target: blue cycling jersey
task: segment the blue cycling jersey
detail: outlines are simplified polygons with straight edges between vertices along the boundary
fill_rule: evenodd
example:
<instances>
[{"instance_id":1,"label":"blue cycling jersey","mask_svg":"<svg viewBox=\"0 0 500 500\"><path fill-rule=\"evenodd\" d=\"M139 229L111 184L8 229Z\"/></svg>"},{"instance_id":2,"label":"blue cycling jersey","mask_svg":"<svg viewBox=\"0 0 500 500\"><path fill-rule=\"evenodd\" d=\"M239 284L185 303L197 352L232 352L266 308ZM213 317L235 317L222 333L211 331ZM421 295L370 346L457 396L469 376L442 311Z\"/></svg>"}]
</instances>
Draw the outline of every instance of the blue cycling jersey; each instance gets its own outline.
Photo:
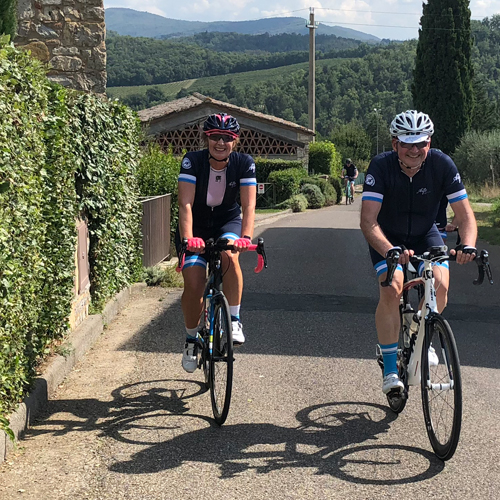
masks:
<instances>
[{"instance_id":1,"label":"blue cycling jersey","mask_svg":"<svg viewBox=\"0 0 500 500\"><path fill-rule=\"evenodd\" d=\"M439 207L444 195L451 205L468 197L455 164L449 156L436 149L430 149L426 159L420 170L411 178L404 173L399 163L397 153L393 151L380 154L373 158L369 166L364 184L362 199L376 201L382 204L378 217L378 223L386 236L407 242L413 241L427 234L431 229L437 219Z\"/></svg>"},{"instance_id":2,"label":"blue cycling jersey","mask_svg":"<svg viewBox=\"0 0 500 500\"><path fill-rule=\"evenodd\" d=\"M230 154L224 176L220 176L222 180L225 176L225 188L221 203L216 206L208 206L207 201L211 169L209 162L209 151L205 150L187 153L182 160L178 181L190 183L196 185L195 197L192 209L193 219L193 226L200 228L220 227L241 214L241 209L237 201L240 186L256 186L255 164L253 158L246 154L235 152Z\"/></svg>"}]
</instances>

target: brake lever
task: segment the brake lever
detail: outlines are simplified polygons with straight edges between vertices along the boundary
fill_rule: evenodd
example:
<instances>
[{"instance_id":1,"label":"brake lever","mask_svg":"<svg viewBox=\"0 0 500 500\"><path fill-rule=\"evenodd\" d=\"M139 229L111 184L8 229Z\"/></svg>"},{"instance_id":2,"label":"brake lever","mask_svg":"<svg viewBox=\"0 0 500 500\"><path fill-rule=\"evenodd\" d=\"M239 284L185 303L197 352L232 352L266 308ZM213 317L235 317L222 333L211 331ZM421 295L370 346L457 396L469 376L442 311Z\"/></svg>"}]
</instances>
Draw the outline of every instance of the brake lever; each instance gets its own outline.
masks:
<instances>
[{"instance_id":1,"label":"brake lever","mask_svg":"<svg viewBox=\"0 0 500 500\"><path fill-rule=\"evenodd\" d=\"M388 255L386 259L387 267L387 275L385 280L381 284L382 287L389 287L392 283L393 277L398 265L400 254L398 251L390 250Z\"/></svg>"},{"instance_id":2,"label":"brake lever","mask_svg":"<svg viewBox=\"0 0 500 500\"><path fill-rule=\"evenodd\" d=\"M490 284L492 285L493 281L491 268L489 262L489 255L486 250L482 250L480 254L477 258L478 262L478 268L479 274L477 279L472 283L475 285L481 285L484 279L484 275L486 275Z\"/></svg>"}]
</instances>

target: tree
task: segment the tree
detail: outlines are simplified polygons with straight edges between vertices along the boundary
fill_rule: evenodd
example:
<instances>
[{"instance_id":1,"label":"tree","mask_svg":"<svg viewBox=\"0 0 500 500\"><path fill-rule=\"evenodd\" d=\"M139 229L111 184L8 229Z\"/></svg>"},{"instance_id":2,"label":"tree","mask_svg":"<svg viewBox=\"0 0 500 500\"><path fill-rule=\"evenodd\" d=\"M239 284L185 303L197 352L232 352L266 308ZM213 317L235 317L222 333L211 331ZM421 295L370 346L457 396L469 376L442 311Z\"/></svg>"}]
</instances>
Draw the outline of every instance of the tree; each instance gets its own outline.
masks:
<instances>
[{"instance_id":1,"label":"tree","mask_svg":"<svg viewBox=\"0 0 500 500\"><path fill-rule=\"evenodd\" d=\"M11 41L14 37L17 29L17 0L0 0L0 35L3 34L10 35Z\"/></svg>"},{"instance_id":2,"label":"tree","mask_svg":"<svg viewBox=\"0 0 500 500\"><path fill-rule=\"evenodd\" d=\"M452 153L455 149L464 133L470 128L474 100L472 83L473 75L473 68L471 60L472 42L471 34L469 0L429 0L423 6L415 66L412 93L415 109L429 114L435 125L433 144L447 153Z\"/></svg>"},{"instance_id":3,"label":"tree","mask_svg":"<svg viewBox=\"0 0 500 500\"><path fill-rule=\"evenodd\" d=\"M358 122L350 122L350 123L336 127L330 136L330 139L342 156L342 161L344 161L348 158L351 158L355 163L359 160L369 160L371 156L371 140L361 124Z\"/></svg>"}]
</instances>

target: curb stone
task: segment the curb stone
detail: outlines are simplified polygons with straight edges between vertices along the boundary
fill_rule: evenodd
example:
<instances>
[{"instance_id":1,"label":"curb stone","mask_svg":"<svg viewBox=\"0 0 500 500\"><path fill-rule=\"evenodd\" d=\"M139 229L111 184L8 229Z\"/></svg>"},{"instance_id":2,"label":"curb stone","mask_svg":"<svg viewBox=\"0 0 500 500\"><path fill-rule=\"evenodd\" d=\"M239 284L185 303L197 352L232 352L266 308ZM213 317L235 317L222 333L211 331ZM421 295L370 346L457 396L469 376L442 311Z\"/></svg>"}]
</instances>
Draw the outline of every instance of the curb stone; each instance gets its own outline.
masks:
<instances>
[{"instance_id":1,"label":"curb stone","mask_svg":"<svg viewBox=\"0 0 500 500\"><path fill-rule=\"evenodd\" d=\"M62 350L70 351L68 356L56 355L51 359L43 374L35 379L33 388L16 410L10 416L10 428L14 433L17 443L22 437L25 432L44 408L50 398L64 379L71 371L77 362L82 358L104 331L105 326L109 324L129 302L132 293L139 291L147 286L143 283L137 283L123 290L107 303L102 314L90 315L76 329L70 333L61 346ZM4 431L0 431L0 465L7 457L8 453L14 450L15 446Z\"/></svg>"}]
</instances>

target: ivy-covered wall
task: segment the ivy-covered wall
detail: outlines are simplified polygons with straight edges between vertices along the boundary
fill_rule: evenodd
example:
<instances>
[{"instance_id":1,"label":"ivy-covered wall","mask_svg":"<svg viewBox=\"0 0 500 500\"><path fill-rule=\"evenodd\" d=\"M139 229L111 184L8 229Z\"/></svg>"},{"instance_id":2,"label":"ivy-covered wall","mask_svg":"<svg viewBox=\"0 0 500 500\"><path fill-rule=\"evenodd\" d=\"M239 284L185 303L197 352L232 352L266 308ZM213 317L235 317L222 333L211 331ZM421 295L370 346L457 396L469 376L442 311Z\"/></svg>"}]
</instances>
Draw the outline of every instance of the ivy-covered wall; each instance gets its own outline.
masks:
<instances>
[{"instance_id":1,"label":"ivy-covered wall","mask_svg":"<svg viewBox=\"0 0 500 500\"><path fill-rule=\"evenodd\" d=\"M16 49L0 37L0 419L0 428L6 424L2 419L22 398L32 381L37 364L55 340L61 339L68 330L68 322L74 290L76 232L75 221L77 216L86 218L89 226L91 283L93 309L100 309L107 299L136 279L141 269L140 206L135 178L139 157L140 126L137 119L129 108L93 95L79 93L50 82L46 77L44 67L25 52Z\"/></svg>"}]
</instances>

